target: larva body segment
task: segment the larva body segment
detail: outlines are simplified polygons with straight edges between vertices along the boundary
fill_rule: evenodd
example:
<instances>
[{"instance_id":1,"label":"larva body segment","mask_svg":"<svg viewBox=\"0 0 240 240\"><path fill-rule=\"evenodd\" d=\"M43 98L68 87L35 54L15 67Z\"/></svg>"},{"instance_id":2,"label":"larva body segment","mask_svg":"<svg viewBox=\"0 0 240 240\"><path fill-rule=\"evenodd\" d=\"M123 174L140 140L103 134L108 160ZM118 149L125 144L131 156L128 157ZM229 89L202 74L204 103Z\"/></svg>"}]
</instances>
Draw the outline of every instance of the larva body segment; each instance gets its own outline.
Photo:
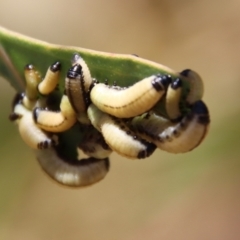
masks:
<instances>
[{"instance_id":1,"label":"larva body segment","mask_svg":"<svg viewBox=\"0 0 240 240\"><path fill-rule=\"evenodd\" d=\"M18 125L19 131L20 134L25 143L30 147L34 149L42 149L49 148L55 145L56 145L56 141L51 138L50 135L39 128L38 127L33 120L32 113L31 111L30 111L21 104L23 103L17 103L13 110L13 114L10 116L15 116L15 119L12 118L12 120L16 121Z\"/></svg>"},{"instance_id":2,"label":"larva body segment","mask_svg":"<svg viewBox=\"0 0 240 240\"><path fill-rule=\"evenodd\" d=\"M63 185L73 187L82 187L91 185L101 180L105 177L109 170L109 162L108 158L104 159L99 159L91 158L79 160L75 159L66 159L62 157L58 154L57 150L53 148L49 149L35 151L36 156L39 163L43 170L54 180Z\"/></svg>"},{"instance_id":3,"label":"larva body segment","mask_svg":"<svg viewBox=\"0 0 240 240\"><path fill-rule=\"evenodd\" d=\"M151 155L156 148L155 145L137 137L127 126L123 121L119 119L115 119L115 118L105 113L100 110L95 106L91 104L88 109L88 115L90 120L94 127L100 131L109 147L116 152L121 155L128 158L134 159L139 158L137 159L145 158Z\"/></svg>"},{"instance_id":4,"label":"larva body segment","mask_svg":"<svg viewBox=\"0 0 240 240\"><path fill-rule=\"evenodd\" d=\"M89 94L90 88L93 82L90 72L85 62L79 55L75 54L73 58L73 65L68 71L67 76L65 82L65 90L71 104L75 111L78 115L86 111L89 104L90 100Z\"/></svg>"},{"instance_id":5,"label":"larva body segment","mask_svg":"<svg viewBox=\"0 0 240 240\"><path fill-rule=\"evenodd\" d=\"M98 159L103 159L108 157L112 152L112 151L106 143L101 133L91 126L89 126L84 138L78 147L87 155Z\"/></svg>"},{"instance_id":6,"label":"larva body segment","mask_svg":"<svg viewBox=\"0 0 240 240\"><path fill-rule=\"evenodd\" d=\"M33 108L37 100L38 96L38 84L40 83L41 79L39 72L37 71L36 70L32 64L27 64L24 69L24 73L26 81L26 86L25 95L23 99L23 103L26 108L31 109Z\"/></svg>"},{"instance_id":7,"label":"larva body segment","mask_svg":"<svg viewBox=\"0 0 240 240\"><path fill-rule=\"evenodd\" d=\"M192 70L188 69L184 70L180 73L180 74L185 77L185 81L189 82L190 90L188 94L186 99L187 103L191 104L191 105L195 103L197 101L202 99L204 91L204 85L202 79L198 73Z\"/></svg>"},{"instance_id":8,"label":"larva body segment","mask_svg":"<svg viewBox=\"0 0 240 240\"><path fill-rule=\"evenodd\" d=\"M90 96L92 102L102 111L119 118L128 118L136 116L141 114L147 111L153 107L159 100L165 92L166 88L171 81L171 77L167 75L153 75L142 80L136 83L130 87L121 89L119 88L112 88L104 84L100 83L95 85L91 91Z\"/></svg>"},{"instance_id":9,"label":"larva body segment","mask_svg":"<svg viewBox=\"0 0 240 240\"><path fill-rule=\"evenodd\" d=\"M171 120L175 120L179 118L181 115L180 106L180 102L182 95L182 83L181 79L177 78L170 84L167 90L166 97L166 111L168 116Z\"/></svg>"},{"instance_id":10,"label":"larva body segment","mask_svg":"<svg viewBox=\"0 0 240 240\"><path fill-rule=\"evenodd\" d=\"M57 86L60 74L61 66L60 62L55 62L55 63L51 65L48 69L46 74L43 80L39 83L38 87L38 91L43 95L47 95L51 93L56 87Z\"/></svg>"},{"instance_id":11,"label":"larva body segment","mask_svg":"<svg viewBox=\"0 0 240 240\"><path fill-rule=\"evenodd\" d=\"M192 150L198 146L202 141L208 132L209 124L210 123L208 110L205 104L201 101L197 101L193 106L190 113L183 118L180 122L174 124L169 121L169 126L165 128L159 129L159 126L163 123L161 119L154 119L154 115L151 122L144 120L136 122L133 121L132 124L138 131L142 137L144 137L155 144L161 149L171 153L184 153ZM147 127L151 125L151 129ZM165 123L167 125L167 119Z\"/></svg>"},{"instance_id":12,"label":"larva body segment","mask_svg":"<svg viewBox=\"0 0 240 240\"><path fill-rule=\"evenodd\" d=\"M33 116L36 123L40 128L50 132L62 132L67 130L74 125L77 120L75 112L72 107L67 96L65 95L64 95L61 100L60 107L60 111L56 112L57 111L52 111L45 109L39 108L35 108L33 112Z\"/></svg>"}]
</instances>

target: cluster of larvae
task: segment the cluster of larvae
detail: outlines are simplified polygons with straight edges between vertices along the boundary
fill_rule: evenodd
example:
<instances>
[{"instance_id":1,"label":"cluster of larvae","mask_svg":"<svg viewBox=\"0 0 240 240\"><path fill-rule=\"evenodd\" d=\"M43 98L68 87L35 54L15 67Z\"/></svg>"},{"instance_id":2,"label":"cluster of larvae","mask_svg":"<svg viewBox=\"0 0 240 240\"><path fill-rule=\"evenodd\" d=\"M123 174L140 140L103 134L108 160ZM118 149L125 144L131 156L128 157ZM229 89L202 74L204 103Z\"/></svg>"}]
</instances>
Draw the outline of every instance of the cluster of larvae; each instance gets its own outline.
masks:
<instances>
[{"instance_id":1,"label":"cluster of larvae","mask_svg":"<svg viewBox=\"0 0 240 240\"><path fill-rule=\"evenodd\" d=\"M114 151L127 158L134 159L141 159L150 156L157 148L173 153L182 153L190 151L199 145L206 135L210 121L207 107L201 100L203 93L203 84L199 75L191 70L185 70L180 73L178 79L168 74L158 74L147 77L128 87L123 88L116 85L110 86L106 83L98 83L92 76L86 63L78 54L74 54L71 67L66 74L65 83L65 89L57 110L51 108L51 96L57 90L61 66L60 62L56 62L49 67L43 80L32 64L25 66L26 89L24 93L18 93L14 98L10 120L16 121L22 139L33 149L40 164L44 171L52 178L63 185L79 187L90 185L104 178L109 169L109 155ZM77 147L90 157L80 160L66 156L61 152L61 143L58 137L60 133L64 133L77 124L84 133L84 137ZM159 101L164 98L166 116L160 115L154 108ZM189 90L183 97L183 78L188 82ZM185 111L182 110L184 104Z\"/></svg>"}]
</instances>

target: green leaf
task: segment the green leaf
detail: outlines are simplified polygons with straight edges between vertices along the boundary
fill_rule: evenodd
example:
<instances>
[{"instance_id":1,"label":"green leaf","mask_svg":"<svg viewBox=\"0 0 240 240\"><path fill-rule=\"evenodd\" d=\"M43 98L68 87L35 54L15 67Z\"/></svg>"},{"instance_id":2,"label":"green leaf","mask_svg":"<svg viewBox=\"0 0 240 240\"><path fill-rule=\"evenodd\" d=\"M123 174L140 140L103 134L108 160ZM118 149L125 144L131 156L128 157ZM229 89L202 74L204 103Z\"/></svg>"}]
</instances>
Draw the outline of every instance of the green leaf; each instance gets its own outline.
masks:
<instances>
[{"instance_id":1,"label":"green leaf","mask_svg":"<svg viewBox=\"0 0 240 240\"><path fill-rule=\"evenodd\" d=\"M146 77L157 73L170 74L174 77L178 77L178 73L160 64L143 59L134 55L119 54L109 53L85 49L77 47L72 47L55 45L24 36L0 27L0 75L10 82L13 87L19 92L24 91L24 77L23 70L25 65L31 63L44 75L49 65L56 61L60 61L62 65L62 69L60 83L59 82L60 91L63 92L65 75L71 64L71 59L74 53L79 53L87 64L91 72L92 77L96 78L99 82L103 82L107 79L111 85L114 81L121 86L129 86ZM77 146L78 142L82 140L82 133L79 133L79 137L76 137L76 126L66 133L61 133L61 143L69 150L71 146ZM185 91L189 86L182 76ZM162 100L160 103L160 108L164 113L164 104ZM74 150L69 151L70 156L77 155Z\"/></svg>"}]
</instances>

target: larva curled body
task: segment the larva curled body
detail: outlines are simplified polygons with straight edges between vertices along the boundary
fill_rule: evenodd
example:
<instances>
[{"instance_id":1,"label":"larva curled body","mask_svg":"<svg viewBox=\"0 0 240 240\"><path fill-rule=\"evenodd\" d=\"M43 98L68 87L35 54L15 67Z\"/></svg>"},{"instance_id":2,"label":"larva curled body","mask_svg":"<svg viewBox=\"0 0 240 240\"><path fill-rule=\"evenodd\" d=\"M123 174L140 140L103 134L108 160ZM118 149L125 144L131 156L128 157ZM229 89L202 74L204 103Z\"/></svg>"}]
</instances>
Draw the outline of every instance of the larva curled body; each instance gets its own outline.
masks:
<instances>
[{"instance_id":1,"label":"larva curled body","mask_svg":"<svg viewBox=\"0 0 240 240\"><path fill-rule=\"evenodd\" d=\"M202 142L208 131L210 121L209 116L208 110L205 104L201 101L197 101L192 107L191 112L184 117L180 122L176 123L172 123L172 122L162 118L156 118L152 115L152 122L147 119L134 119L131 123L135 130L137 130L141 136L154 143L159 148L168 152L173 153L184 153L192 150L198 146ZM158 129L165 121L166 127Z\"/></svg>"},{"instance_id":2,"label":"larva curled body","mask_svg":"<svg viewBox=\"0 0 240 240\"><path fill-rule=\"evenodd\" d=\"M159 100L164 94L167 87L171 80L171 76L167 75L152 75L154 76L147 77L131 86L132 87L122 89L118 88L113 88L109 86L102 83L96 84L91 91L90 96L92 102L102 111L119 118L128 118L136 116L141 114L147 111L153 107Z\"/></svg>"},{"instance_id":3,"label":"larva curled body","mask_svg":"<svg viewBox=\"0 0 240 240\"><path fill-rule=\"evenodd\" d=\"M125 157L132 159L137 159L145 158L149 156L153 153L156 148L154 144L148 142L136 136L136 134L129 129L125 123L121 120L113 117L105 113L98 109L95 105L91 104L88 109L88 115L91 122L93 126L101 132L106 142L112 150L116 151L119 154Z\"/></svg>"},{"instance_id":4,"label":"larva curled body","mask_svg":"<svg viewBox=\"0 0 240 240\"><path fill-rule=\"evenodd\" d=\"M43 170L54 180L63 185L73 187L82 187L91 185L101 180L105 177L109 170L109 158L101 159L96 159L92 157L90 158L78 160L79 159L67 159L60 156L55 148L50 148L52 149L36 150L35 153L38 161Z\"/></svg>"},{"instance_id":5,"label":"larva curled body","mask_svg":"<svg viewBox=\"0 0 240 240\"><path fill-rule=\"evenodd\" d=\"M179 74L185 77L185 81L189 83L189 92L185 101L189 104L191 105L195 103L197 101L202 99L204 91L204 85L202 79L198 73L192 70L188 69L184 70Z\"/></svg>"},{"instance_id":6,"label":"larva curled body","mask_svg":"<svg viewBox=\"0 0 240 240\"><path fill-rule=\"evenodd\" d=\"M31 111L26 108L23 104L21 100L18 102L16 102L14 107L13 108L13 112L10 116L10 119L17 122L19 132L22 138L27 145L33 149L42 149L49 148L57 144L57 143L50 135L50 134L44 131L37 126L33 120L32 113Z\"/></svg>"}]
</instances>

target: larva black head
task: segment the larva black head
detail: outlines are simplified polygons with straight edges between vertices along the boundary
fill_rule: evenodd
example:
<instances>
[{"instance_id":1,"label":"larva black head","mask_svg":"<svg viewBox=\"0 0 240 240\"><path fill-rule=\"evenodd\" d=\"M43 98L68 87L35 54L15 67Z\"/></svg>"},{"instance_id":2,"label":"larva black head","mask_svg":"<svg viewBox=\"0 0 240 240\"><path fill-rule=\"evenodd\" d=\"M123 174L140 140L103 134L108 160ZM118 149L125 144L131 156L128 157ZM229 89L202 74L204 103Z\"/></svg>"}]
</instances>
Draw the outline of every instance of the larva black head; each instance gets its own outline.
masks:
<instances>
[{"instance_id":1,"label":"larva black head","mask_svg":"<svg viewBox=\"0 0 240 240\"><path fill-rule=\"evenodd\" d=\"M182 87L182 80L178 78L174 80L171 85L172 89L177 89L181 87Z\"/></svg>"},{"instance_id":2,"label":"larva black head","mask_svg":"<svg viewBox=\"0 0 240 240\"><path fill-rule=\"evenodd\" d=\"M169 75L163 75L159 74L157 75L156 75L154 79L152 81L152 85L157 91L161 91L165 89L166 89L166 88L170 83L172 81L172 77Z\"/></svg>"},{"instance_id":3,"label":"larva black head","mask_svg":"<svg viewBox=\"0 0 240 240\"><path fill-rule=\"evenodd\" d=\"M198 122L204 125L206 125L210 123L210 119L209 112L206 105L205 105L203 101L200 100L198 101L194 104L192 108L192 112L194 115L198 115L199 116L198 118Z\"/></svg>"},{"instance_id":4,"label":"larva black head","mask_svg":"<svg viewBox=\"0 0 240 240\"><path fill-rule=\"evenodd\" d=\"M33 65L31 64L27 64L24 69L25 70L34 70L35 69Z\"/></svg>"},{"instance_id":5,"label":"larva black head","mask_svg":"<svg viewBox=\"0 0 240 240\"><path fill-rule=\"evenodd\" d=\"M137 158L140 159L148 157L155 151L156 147L156 145L152 143L150 143L144 140L141 140L145 142L146 148L146 149L139 152Z\"/></svg>"},{"instance_id":6,"label":"larva black head","mask_svg":"<svg viewBox=\"0 0 240 240\"><path fill-rule=\"evenodd\" d=\"M180 74L186 77L187 77L190 71L193 71L189 69L186 69L182 71L181 70Z\"/></svg>"},{"instance_id":7,"label":"larva black head","mask_svg":"<svg viewBox=\"0 0 240 240\"><path fill-rule=\"evenodd\" d=\"M61 63L57 61L58 62L56 62L50 66L51 71L54 72L60 71L61 67Z\"/></svg>"},{"instance_id":8,"label":"larva black head","mask_svg":"<svg viewBox=\"0 0 240 240\"><path fill-rule=\"evenodd\" d=\"M16 105L22 102L23 99L25 95L24 93L17 93L14 97L12 103L12 111L13 111Z\"/></svg>"},{"instance_id":9,"label":"larva black head","mask_svg":"<svg viewBox=\"0 0 240 240\"><path fill-rule=\"evenodd\" d=\"M82 68L80 64L76 64L70 68L67 73L67 77L71 79L81 78L82 74Z\"/></svg>"}]
</instances>

